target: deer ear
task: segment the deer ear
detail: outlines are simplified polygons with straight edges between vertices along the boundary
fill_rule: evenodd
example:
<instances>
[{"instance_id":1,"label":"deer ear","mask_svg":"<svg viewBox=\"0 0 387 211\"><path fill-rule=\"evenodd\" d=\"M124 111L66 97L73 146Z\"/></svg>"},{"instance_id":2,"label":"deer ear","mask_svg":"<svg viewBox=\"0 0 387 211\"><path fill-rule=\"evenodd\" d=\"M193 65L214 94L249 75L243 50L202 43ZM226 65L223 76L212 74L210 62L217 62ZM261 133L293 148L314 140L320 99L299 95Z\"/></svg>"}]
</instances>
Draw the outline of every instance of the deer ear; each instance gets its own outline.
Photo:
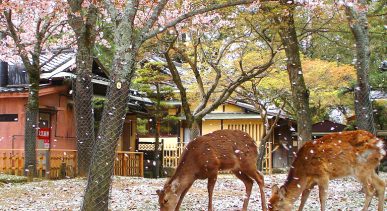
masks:
<instances>
[{"instance_id":1,"label":"deer ear","mask_svg":"<svg viewBox=\"0 0 387 211\"><path fill-rule=\"evenodd\" d=\"M277 184L274 184L272 187L272 195L278 194L279 192L279 188Z\"/></svg>"},{"instance_id":2,"label":"deer ear","mask_svg":"<svg viewBox=\"0 0 387 211\"><path fill-rule=\"evenodd\" d=\"M279 190L279 194L280 198L284 198L286 194L286 190L285 187L282 186Z\"/></svg>"}]
</instances>

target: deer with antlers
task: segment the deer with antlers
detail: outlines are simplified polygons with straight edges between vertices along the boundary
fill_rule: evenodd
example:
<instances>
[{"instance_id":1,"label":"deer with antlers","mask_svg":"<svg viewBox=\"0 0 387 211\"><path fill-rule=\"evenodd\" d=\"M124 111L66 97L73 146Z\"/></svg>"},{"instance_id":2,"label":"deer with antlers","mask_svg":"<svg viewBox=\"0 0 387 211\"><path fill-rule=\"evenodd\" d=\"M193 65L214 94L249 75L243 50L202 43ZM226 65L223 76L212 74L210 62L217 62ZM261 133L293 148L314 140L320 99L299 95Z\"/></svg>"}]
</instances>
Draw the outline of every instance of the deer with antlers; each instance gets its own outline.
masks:
<instances>
[{"instance_id":1,"label":"deer with antlers","mask_svg":"<svg viewBox=\"0 0 387 211\"><path fill-rule=\"evenodd\" d=\"M298 197L301 195L301 202L299 207L299 211L303 209L306 201L313 187L317 185L319 189L319 194L321 210L324 211L326 207L326 203L329 180L349 176L354 176L362 185L366 196L363 210L367 210L374 194L378 197L378 211L382 211L383 207L385 190L385 183L375 172L376 168L385 154L382 141L369 132L359 130L357 131L341 132L328 135L316 140L305 143L298 152L290 170L285 184L279 188L276 184L272 188L272 196L269 202L269 211L290 211Z\"/></svg>"},{"instance_id":2,"label":"deer with antlers","mask_svg":"<svg viewBox=\"0 0 387 211\"><path fill-rule=\"evenodd\" d=\"M189 143L186 147L182 155L177 168L174 174L166 183L163 189L157 191L161 211L178 211L184 197L196 179L208 179L208 210L212 211L212 199L214 186L217 179L218 171L225 170L229 170L234 173L236 177L242 180L246 188L246 196L243 203L243 210L246 211L253 186L253 180L257 181L260 191L261 199L261 203L264 211L266 211L266 203L263 189L264 183L263 175L256 169L257 153L257 147L252 138L245 132L233 130L219 130L214 132L197 138Z\"/></svg>"}]
</instances>

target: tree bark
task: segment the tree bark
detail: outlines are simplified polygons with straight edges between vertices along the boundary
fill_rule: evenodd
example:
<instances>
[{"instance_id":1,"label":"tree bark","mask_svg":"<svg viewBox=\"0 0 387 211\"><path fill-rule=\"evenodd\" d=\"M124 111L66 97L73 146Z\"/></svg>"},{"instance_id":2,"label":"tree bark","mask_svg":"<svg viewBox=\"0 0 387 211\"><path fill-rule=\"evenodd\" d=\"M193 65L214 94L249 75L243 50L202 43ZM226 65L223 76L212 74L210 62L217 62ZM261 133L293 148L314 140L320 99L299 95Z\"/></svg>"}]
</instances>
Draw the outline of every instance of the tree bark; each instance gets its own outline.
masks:
<instances>
[{"instance_id":1,"label":"tree bark","mask_svg":"<svg viewBox=\"0 0 387 211\"><path fill-rule=\"evenodd\" d=\"M115 66L113 70L111 81L104 108L100 128L93 151L93 156L91 162L88 178L88 182L85 193L82 209L83 211L108 210L109 190L110 190L111 178L113 175L114 160L116 155L116 149L119 138L122 132L124 122L127 111L127 105L129 98L129 90L131 78L133 77L134 71L135 55L126 60L125 57L117 54L114 62ZM127 78L122 77L126 75L119 74L122 70L128 68L130 71Z\"/></svg>"},{"instance_id":2,"label":"tree bark","mask_svg":"<svg viewBox=\"0 0 387 211\"><path fill-rule=\"evenodd\" d=\"M161 109L161 101L160 84L156 84L157 97L156 106L155 124L156 126L155 140L154 159L156 165L155 166L155 177L158 178L160 177L160 148L159 150L160 144L160 131L161 121L160 112L162 112Z\"/></svg>"},{"instance_id":3,"label":"tree bark","mask_svg":"<svg viewBox=\"0 0 387 211\"><path fill-rule=\"evenodd\" d=\"M161 173L160 166L161 168L160 161L160 157L161 159L160 152L160 131L161 121L159 117L156 117L156 126L155 143L154 155L155 167L155 173L154 177L157 178L161 177L160 176L160 171Z\"/></svg>"},{"instance_id":4,"label":"tree bark","mask_svg":"<svg viewBox=\"0 0 387 211\"><path fill-rule=\"evenodd\" d=\"M200 120L195 119L192 123L189 131L190 131L190 140L188 141L192 141L196 138L200 136L201 136Z\"/></svg>"},{"instance_id":5,"label":"tree bark","mask_svg":"<svg viewBox=\"0 0 387 211\"><path fill-rule=\"evenodd\" d=\"M370 98L370 91L369 78L368 76L369 72L370 54L368 26L367 13L367 2L363 0L353 5L346 4L345 8L346 8L347 19L353 35L355 39L356 43L356 64L355 64L357 76L357 83L355 89L355 108L356 122L358 129L366 130L376 135L373 113L372 104Z\"/></svg>"},{"instance_id":6,"label":"tree bark","mask_svg":"<svg viewBox=\"0 0 387 211\"><path fill-rule=\"evenodd\" d=\"M259 109L263 118L264 118L265 123L263 127L264 127L264 133L262 136L262 137L258 150L258 159L257 164L258 170L262 171L263 169L263 163L265 152L266 147L266 143L268 142L270 137L272 137L274 129L278 122L279 121L282 110L284 108L285 104L286 103L284 103L276 116L274 122L270 125L267 115L267 113L266 109Z\"/></svg>"},{"instance_id":7,"label":"tree bark","mask_svg":"<svg viewBox=\"0 0 387 211\"><path fill-rule=\"evenodd\" d=\"M81 7L82 1L68 0L71 10L68 16L70 25L78 38L77 41L78 50L76 58L76 75L73 98L74 100L76 127L77 146L78 156L77 155L78 162L78 176L86 176L88 172L92 155L92 149L95 141L94 120L92 103L93 93L92 77L93 57L93 50L95 43L96 31L97 9L92 3L89 7L87 14L86 21L84 21L82 16L74 15L77 13L81 14L82 6Z\"/></svg>"},{"instance_id":8,"label":"tree bark","mask_svg":"<svg viewBox=\"0 0 387 211\"><path fill-rule=\"evenodd\" d=\"M301 148L304 143L312 138L312 122L310 113L309 102L309 92L306 87L302 71L299 48L299 44L295 27L294 20L294 5L290 4L286 1L281 0L281 4L285 8L283 11L281 16L276 18L275 21L280 25L279 30L280 37L284 47L287 59L287 69L291 86L292 96L292 100L296 111L298 141L298 148Z\"/></svg>"},{"instance_id":9,"label":"tree bark","mask_svg":"<svg viewBox=\"0 0 387 211\"><path fill-rule=\"evenodd\" d=\"M90 161L92 156L92 149L95 141L94 128L94 117L92 109L93 87L91 80L93 79L91 74L93 59L89 51L85 49L80 49L77 55L76 61L77 67L77 77L75 80L74 93L73 95L75 112L76 128L77 145L78 157L78 176L86 176L90 165Z\"/></svg>"},{"instance_id":10,"label":"tree bark","mask_svg":"<svg viewBox=\"0 0 387 211\"><path fill-rule=\"evenodd\" d=\"M39 85L40 79L39 68L35 69L28 69L29 82L30 84L29 89L29 93L26 106L25 123L25 128L24 126L25 133L24 142L25 154L24 167L26 170L25 174L27 175L28 171L34 170L28 173L32 174L34 177L36 174L36 132L38 128L39 104ZM34 166L30 168L29 166Z\"/></svg>"}]
</instances>

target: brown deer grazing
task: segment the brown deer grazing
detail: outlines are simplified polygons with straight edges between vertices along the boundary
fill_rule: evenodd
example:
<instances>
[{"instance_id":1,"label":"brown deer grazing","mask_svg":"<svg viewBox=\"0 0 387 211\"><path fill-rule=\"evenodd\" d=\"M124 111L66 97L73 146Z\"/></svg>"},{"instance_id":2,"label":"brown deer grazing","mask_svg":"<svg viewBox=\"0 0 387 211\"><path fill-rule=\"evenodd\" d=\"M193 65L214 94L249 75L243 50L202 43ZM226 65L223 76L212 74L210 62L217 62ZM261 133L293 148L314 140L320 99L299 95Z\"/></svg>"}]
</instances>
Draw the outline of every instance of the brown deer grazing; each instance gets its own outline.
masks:
<instances>
[{"instance_id":1,"label":"brown deer grazing","mask_svg":"<svg viewBox=\"0 0 387 211\"><path fill-rule=\"evenodd\" d=\"M385 154L383 147L383 142L370 133L365 131L356 131L344 132L327 135L319 139L305 143L298 152L289 173L285 184L279 188L276 184L272 188L272 196L269 202L269 211L290 211L298 197L302 194L299 211L303 209L310 192L316 184L319 188L319 194L321 210L324 211L327 194L329 180L349 176L354 176L362 185L366 196L363 210L367 210L375 191L379 201L378 206L378 211L382 211L383 207L385 190L385 183L374 171Z\"/></svg>"},{"instance_id":2,"label":"brown deer grazing","mask_svg":"<svg viewBox=\"0 0 387 211\"><path fill-rule=\"evenodd\" d=\"M246 211L248 204L254 180L258 183L260 191L262 207L266 211L266 203L263 189L264 183L263 175L257 171L256 165L257 155L257 147L251 137L246 133L241 131L227 130L219 130L214 132L197 138L189 143L183 153L178 166L173 176L165 184L163 190L158 190L160 209L162 211L178 211L184 197L195 180L200 179L208 179L208 210L212 211L212 198L214 186L217 179L218 171L223 170L231 170L244 184L246 188L246 196L243 203L243 210Z\"/></svg>"}]
</instances>

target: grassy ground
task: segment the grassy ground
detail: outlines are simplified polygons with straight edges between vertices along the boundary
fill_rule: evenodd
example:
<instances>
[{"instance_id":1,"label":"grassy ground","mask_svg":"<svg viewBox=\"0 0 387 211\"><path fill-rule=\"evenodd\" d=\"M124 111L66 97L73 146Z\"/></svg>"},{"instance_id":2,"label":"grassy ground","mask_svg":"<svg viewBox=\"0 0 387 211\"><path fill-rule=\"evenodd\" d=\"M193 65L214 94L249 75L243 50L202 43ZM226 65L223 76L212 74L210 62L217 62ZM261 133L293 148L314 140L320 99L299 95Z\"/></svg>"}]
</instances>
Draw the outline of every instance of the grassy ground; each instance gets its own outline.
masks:
<instances>
[{"instance_id":1,"label":"grassy ground","mask_svg":"<svg viewBox=\"0 0 387 211\"><path fill-rule=\"evenodd\" d=\"M0 183L22 183L27 182L27 177L23 176L19 176L3 174L0 174Z\"/></svg>"}]
</instances>

